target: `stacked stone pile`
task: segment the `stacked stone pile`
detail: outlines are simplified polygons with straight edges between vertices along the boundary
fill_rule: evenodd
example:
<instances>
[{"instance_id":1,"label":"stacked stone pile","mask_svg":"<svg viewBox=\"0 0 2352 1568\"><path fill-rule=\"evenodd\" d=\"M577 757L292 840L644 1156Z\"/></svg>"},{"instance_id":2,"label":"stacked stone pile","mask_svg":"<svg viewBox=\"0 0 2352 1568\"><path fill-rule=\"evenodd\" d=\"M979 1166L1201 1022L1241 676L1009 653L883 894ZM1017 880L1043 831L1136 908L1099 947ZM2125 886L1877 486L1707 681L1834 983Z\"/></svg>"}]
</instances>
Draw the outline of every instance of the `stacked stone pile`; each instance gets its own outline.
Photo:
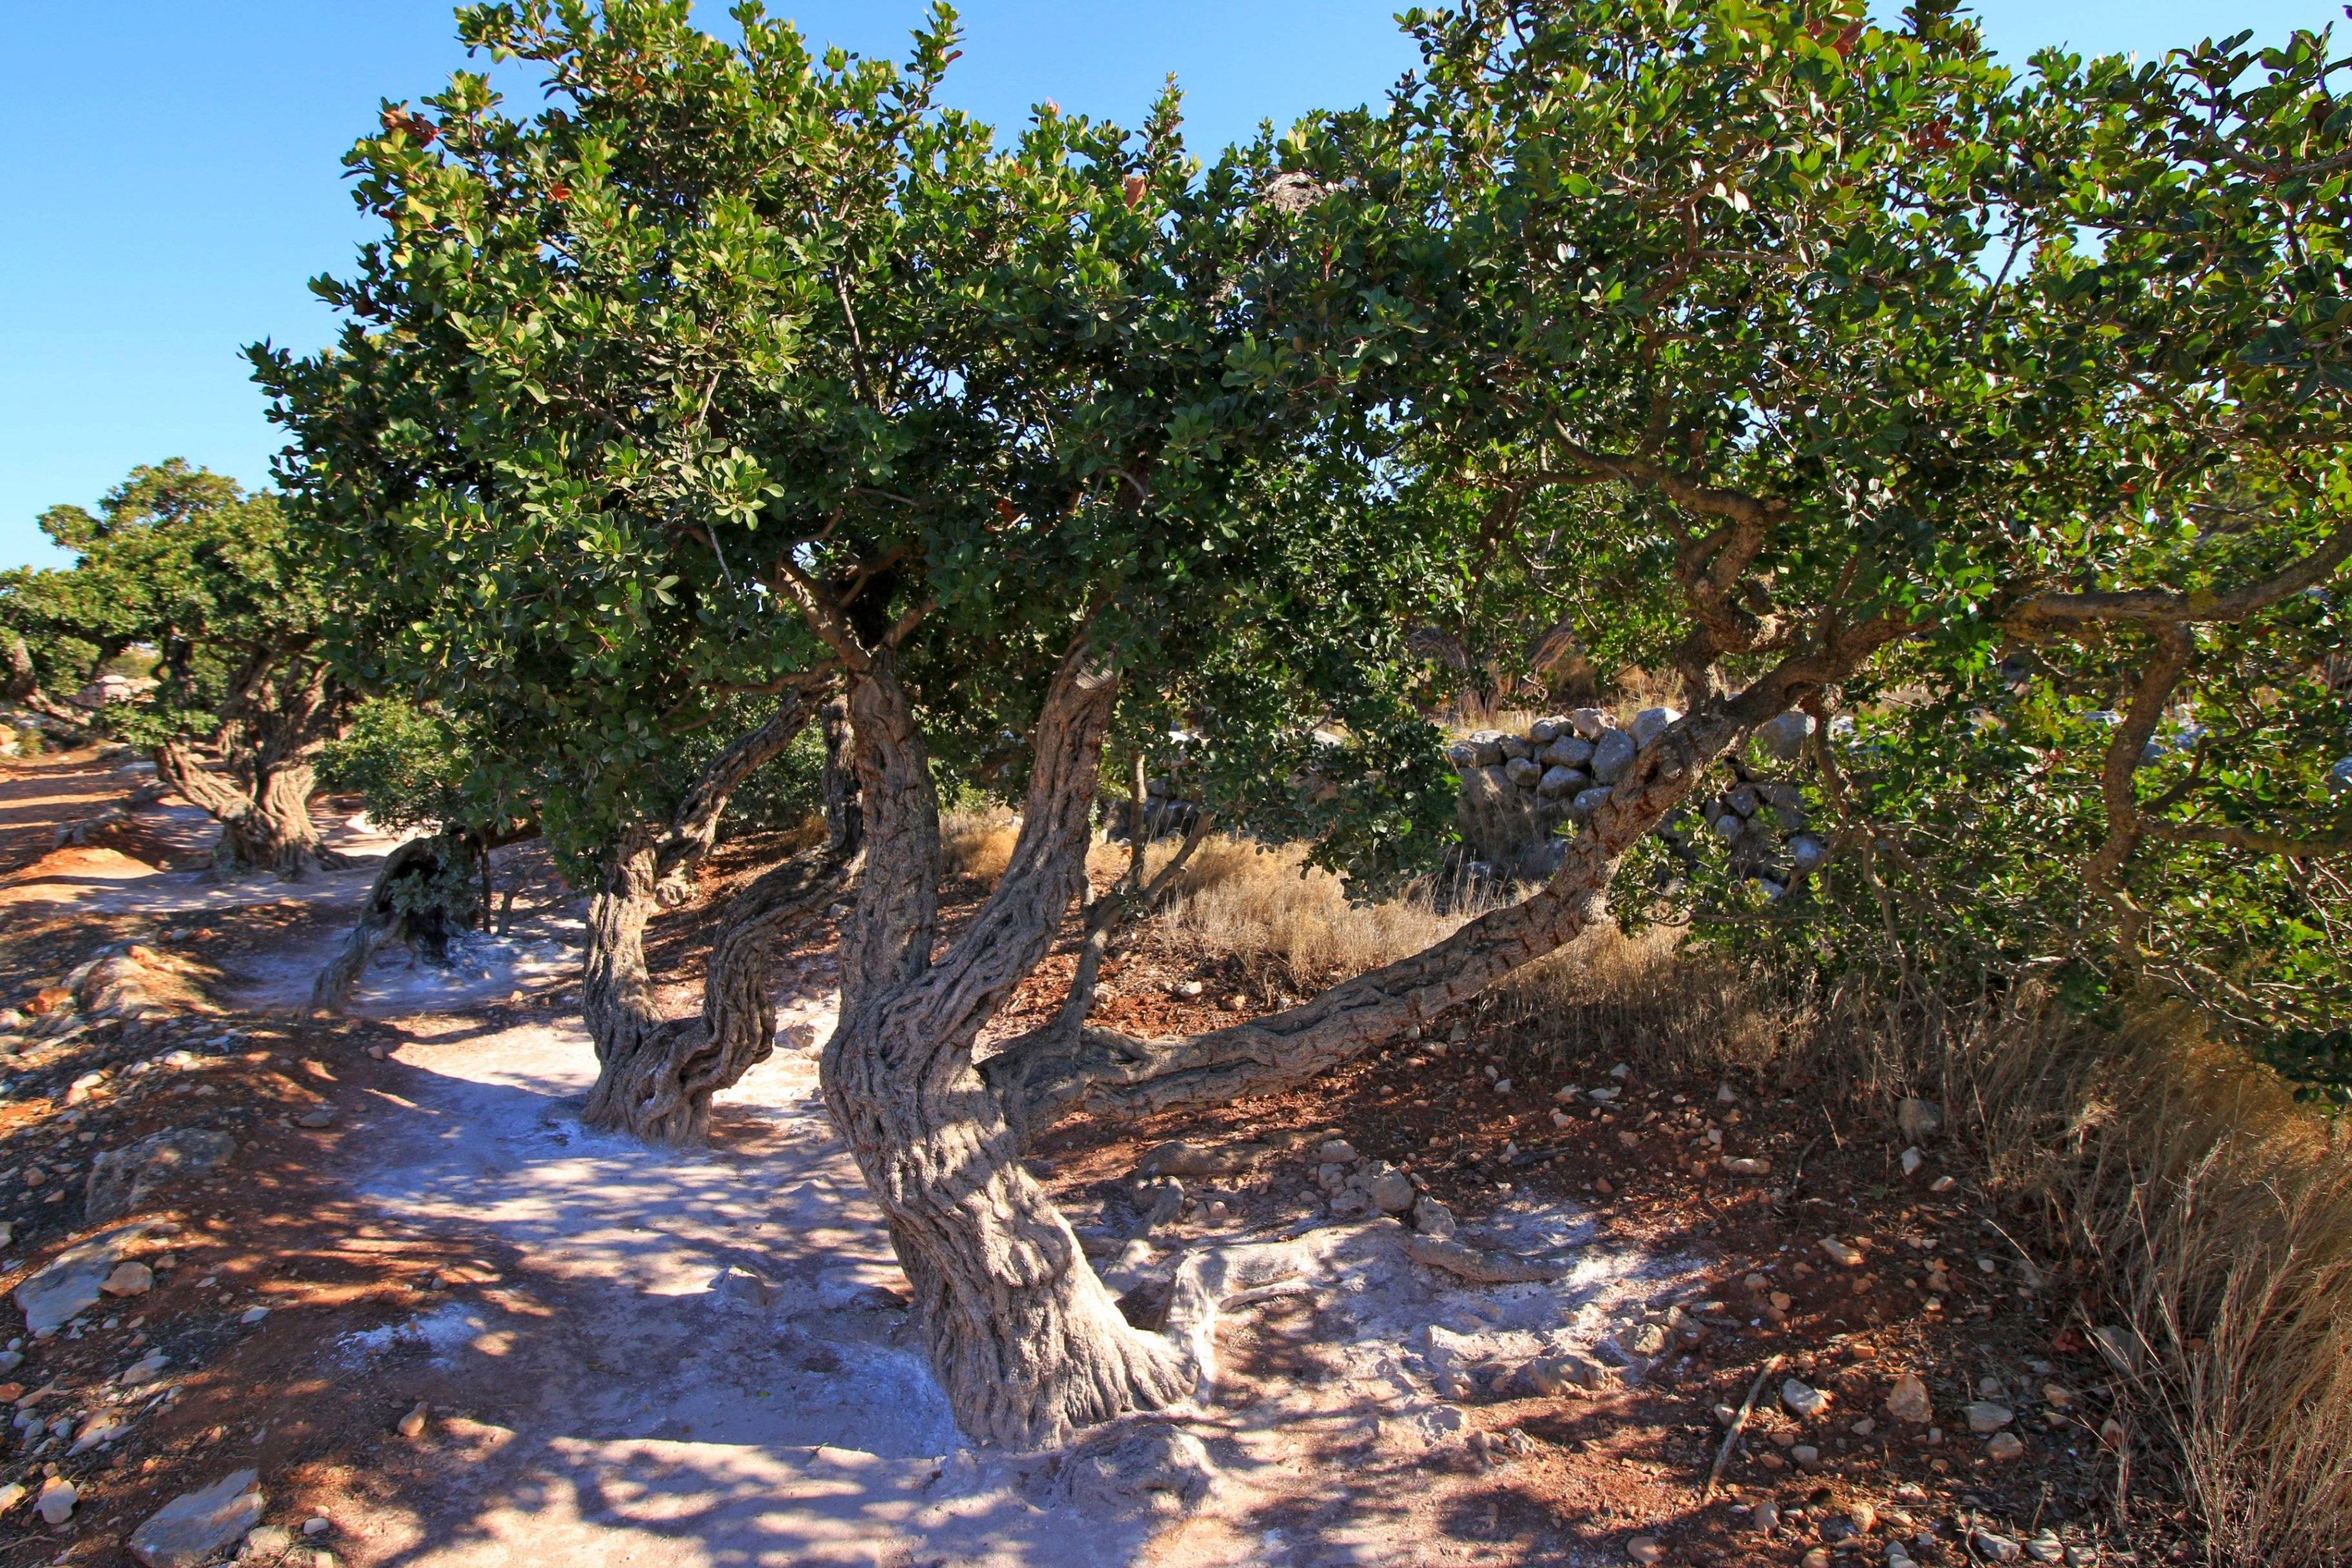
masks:
<instances>
[{"instance_id":1,"label":"stacked stone pile","mask_svg":"<svg viewBox=\"0 0 2352 1568\"><path fill-rule=\"evenodd\" d=\"M1624 728L1603 709L1583 708L1535 721L1522 733L1480 729L1454 742L1447 752L1462 780L1456 818L1475 876L1534 881L1551 873L1564 850L1561 826L1584 822L1605 803L1639 752L1682 717L1674 708L1642 709ZM1828 841L1811 831L1802 791L1793 783L1750 777L1723 794L1674 813L1660 829L1670 841L1686 845L1693 827L1703 826L1731 845L1734 874L1760 879L1776 897L1827 860ZM1749 752L1757 773L1800 762L1813 722L1807 715L1791 712L1761 728Z\"/></svg>"}]
</instances>

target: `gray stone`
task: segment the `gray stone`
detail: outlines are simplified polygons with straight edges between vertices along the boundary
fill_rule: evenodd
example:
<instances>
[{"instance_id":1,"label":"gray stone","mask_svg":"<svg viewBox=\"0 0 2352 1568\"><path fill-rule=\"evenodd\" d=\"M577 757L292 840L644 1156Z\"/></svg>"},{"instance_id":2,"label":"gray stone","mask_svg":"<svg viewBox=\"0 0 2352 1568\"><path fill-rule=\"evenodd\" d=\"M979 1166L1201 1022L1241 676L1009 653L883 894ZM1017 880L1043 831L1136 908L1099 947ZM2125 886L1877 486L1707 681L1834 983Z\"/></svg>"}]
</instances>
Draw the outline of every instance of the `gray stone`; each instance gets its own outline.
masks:
<instances>
[{"instance_id":1,"label":"gray stone","mask_svg":"<svg viewBox=\"0 0 2352 1568\"><path fill-rule=\"evenodd\" d=\"M1741 784L1727 794L1723 799L1728 810L1744 819L1754 816L1759 806L1760 799L1756 790L1750 785Z\"/></svg>"},{"instance_id":2,"label":"gray stone","mask_svg":"<svg viewBox=\"0 0 2352 1568\"><path fill-rule=\"evenodd\" d=\"M1610 730L1596 742L1591 766L1594 776L1601 784L1613 784L1623 775L1633 761L1638 749L1633 736L1622 731Z\"/></svg>"},{"instance_id":3,"label":"gray stone","mask_svg":"<svg viewBox=\"0 0 2352 1568\"><path fill-rule=\"evenodd\" d=\"M1801 760L1806 741L1813 731L1814 722L1809 714L1794 711L1782 714L1759 727L1755 735L1756 745L1771 760L1783 763L1793 763Z\"/></svg>"},{"instance_id":4,"label":"gray stone","mask_svg":"<svg viewBox=\"0 0 2352 1568\"><path fill-rule=\"evenodd\" d=\"M1473 752L1473 764L1480 766L1499 766L1506 757L1502 743L1505 738L1501 732L1494 730L1482 730L1474 732L1465 738Z\"/></svg>"},{"instance_id":5,"label":"gray stone","mask_svg":"<svg viewBox=\"0 0 2352 1568\"><path fill-rule=\"evenodd\" d=\"M1970 1431L1979 1436L1990 1435L2011 1424L2015 1413L2007 1407L1989 1401L1981 1400L1969 1404L1965 1413Z\"/></svg>"},{"instance_id":6,"label":"gray stone","mask_svg":"<svg viewBox=\"0 0 2352 1568\"><path fill-rule=\"evenodd\" d=\"M1612 721L1606 712L1599 709L1587 707L1573 710L1567 717L1571 727L1576 733L1588 741L1598 742L1612 726Z\"/></svg>"},{"instance_id":7,"label":"gray stone","mask_svg":"<svg viewBox=\"0 0 2352 1568\"><path fill-rule=\"evenodd\" d=\"M79 1499L78 1488L70 1481L61 1477L51 1477L44 1481L36 1501L36 1510L44 1522L54 1527L64 1524L71 1516Z\"/></svg>"},{"instance_id":8,"label":"gray stone","mask_svg":"<svg viewBox=\"0 0 2352 1568\"><path fill-rule=\"evenodd\" d=\"M2328 771L2326 786L2330 794L2352 794L2352 757L2347 757L2336 763Z\"/></svg>"},{"instance_id":9,"label":"gray stone","mask_svg":"<svg viewBox=\"0 0 2352 1568\"><path fill-rule=\"evenodd\" d=\"M128 1147L101 1153L93 1161L85 1191L85 1217L100 1224L136 1211L158 1189L206 1173L234 1155L237 1145L227 1132L200 1128L180 1128L153 1134Z\"/></svg>"},{"instance_id":10,"label":"gray stone","mask_svg":"<svg viewBox=\"0 0 2352 1568\"><path fill-rule=\"evenodd\" d=\"M167 1221L142 1221L116 1227L66 1250L16 1289L14 1300L26 1317L27 1332L37 1338L56 1331L77 1315L98 1303L101 1287L134 1244L148 1236L177 1228Z\"/></svg>"},{"instance_id":11,"label":"gray stone","mask_svg":"<svg viewBox=\"0 0 2352 1568\"><path fill-rule=\"evenodd\" d=\"M1174 1517L1192 1510L1206 1495L1216 1473L1204 1445L1190 1433L1162 1422L1106 1428L1080 1441L1061 1467L1062 1485L1070 1501L1083 1510L1123 1517Z\"/></svg>"},{"instance_id":12,"label":"gray stone","mask_svg":"<svg viewBox=\"0 0 2352 1568\"><path fill-rule=\"evenodd\" d=\"M1581 791L1572 798L1571 813L1580 819L1588 817L1608 803L1613 793L1608 787L1602 786Z\"/></svg>"},{"instance_id":13,"label":"gray stone","mask_svg":"<svg viewBox=\"0 0 2352 1568\"><path fill-rule=\"evenodd\" d=\"M1412 1223L1418 1232L1443 1239L1452 1238L1458 1229L1456 1218L1443 1202L1426 1194L1418 1195L1412 1208Z\"/></svg>"},{"instance_id":14,"label":"gray stone","mask_svg":"<svg viewBox=\"0 0 2352 1568\"><path fill-rule=\"evenodd\" d=\"M1540 759L1549 765L1583 768L1592 757L1594 747L1593 742L1571 732L1559 737L1545 749Z\"/></svg>"},{"instance_id":15,"label":"gray stone","mask_svg":"<svg viewBox=\"0 0 2352 1568\"><path fill-rule=\"evenodd\" d=\"M1385 1169L1373 1176L1368 1190L1372 1203L1381 1213L1401 1215L1413 1209L1417 1195L1409 1175L1392 1169Z\"/></svg>"},{"instance_id":16,"label":"gray stone","mask_svg":"<svg viewBox=\"0 0 2352 1568\"><path fill-rule=\"evenodd\" d=\"M1827 1405L1829 1397L1821 1391L1792 1377L1784 1381L1781 1392L1781 1402L1790 1414L1801 1419L1809 1418L1820 1413Z\"/></svg>"},{"instance_id":17,"label":"gray stone","mask_svg":"<svg viewBox=\"0 0 2352 1568\"><path fill-rule=\"evenodd\" d=\"M1546 769L1536 783L1537 793L1545 798L1553 799L1572 795L1590 784L1590 777L1578 769L1556 765Z\"/></svg>"},{"instance_id":18,"label":"gray stone","mask_svg":"<svg viewBox=\"0 0 2352 1568\"><path fill-rule=\"evenodd\" d=\"M1924 1382L1915 1374L1906 1373L1895 1383L1885 1404L1887 1413L1897 1420L1915 1425L1924 1425L1931 1418L1933 1411L1929 1394Z\"/></svg>"},{"instance_id":19,"label":"gray stone","mask_svg":"<svg viewBox=\"0 0 2352 1568\"><path fill-rule=\"evenodd\" d=\"M1533 789L1545 772L1544 767L1530 757L1522 756L1510 759L1505 765L1504 771L1507 778L1516 788Z\"/></svg>"},{"instance_id":20,"label":"gray stone","mask_svg":"<svg viewBox=\"0 0 2352 1568\"><path fill-rule=\"evenodd\" d=\"M1445 754L1458 771L1477 765L1477 749L1465 740L1458 740L1447 745Z\"/></svg>"},{"instance_id":21,"label":"gray stone","mask_svg":"<svg viewBox=\"0 0 2352 1568\"><path fill-rule=\"evenodd\" d=\"M255 1469L237 1469L209 1488L182 1495L152 1516L132 1533L129 1544L131 1554L149 1568L195 1568L258 1524L265 1505Z\"/></svg>"},{"instance_id":22,"label":"gray stone","mask_svg":"<svg viewBox=\"0 0 2352 1568\"><path fill-rule=\"evenodd\" d=\"M285 1526L271 1524L259 1526L248 1531L245 1540L245 1556L261 1559L266 1562L280 1557L291 1550L294 1544L293 1532Z\"/></svg>"},{"instance_id":23,"label":"gray stone","mask_svg":"<svg viewBox=\"0 0 2352 1568\"><path fill-rule=\"evenodd\" d=\"M1681 712L1667 706L1643 710L1635 716L1631 731L1636 749L1648 746L1682 717Z\"/></svg>"},{"instance_id":24,"label":"gray stone","mask_svg":"<svg viewBox=\"0 0 2352 1568\"><path fill-rule=\"evenodd\" d=\"M1527 737L1531 743L1547 747L1570 728L1568 720L1562 715L1538 719L1528 728Z\"/></svg>"},{"instance_id":25,"label":"gray stone","mask_svg":"<svg viewBox=\"0 0 2352 1568\"><path fill-rule=\"evenodd\" d=\"M1829 859L1829 846L1826 840L1812 833L1798 833L1788 841L1787 847L1794 868L1801 873L1811 873Z\"/></svg>"},{"instance_id":26,"label":"gray stone","mask_svg":"<svg viewBox=\"0 0 2352 1568\"><path fill-rule=\"evenodd\" d=\"M2021 1548L2016 1541L1983 1528L1979 1528L1972 1532L1971 1542L1979 1557L1996 1563L2016 1562L2022 1554Z\"/></svg>"},{"instance_id":27,"label":"gray stone","mask_svg":"<svg viewBox=\"0 0 2352 1568\"><path fill-rule=\"evenodd\" d=\"M1530 758L1536 749L1521 737L1506 733L1501 738L1498 743L1501 753L1506 762Z\"/></svg>"}]
</instances>

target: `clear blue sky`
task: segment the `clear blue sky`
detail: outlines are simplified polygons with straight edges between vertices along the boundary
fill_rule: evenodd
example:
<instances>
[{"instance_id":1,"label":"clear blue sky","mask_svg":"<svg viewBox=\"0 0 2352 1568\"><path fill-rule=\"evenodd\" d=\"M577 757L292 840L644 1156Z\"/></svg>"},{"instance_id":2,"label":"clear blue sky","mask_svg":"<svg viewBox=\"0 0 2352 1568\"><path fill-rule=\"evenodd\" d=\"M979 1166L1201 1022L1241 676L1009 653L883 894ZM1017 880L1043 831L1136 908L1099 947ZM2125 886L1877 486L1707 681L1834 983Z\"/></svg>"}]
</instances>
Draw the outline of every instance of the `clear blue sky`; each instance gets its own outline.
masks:
<instances>
[{"instance_id":1,"label":"clear blue sky","mask_svg":"<svg viewBox=\"0 0 2352 1568\"><path fill-rule=\"evenodd\" d=\"M257 338L311 348L331 335L330 313L304 287L319 272L342 269L362 230L341 180L340 153L374 121L378 100L430 91L463 62L444 0L0 0L0 566L61 560L34 527L38 511L57 501L91 502L134 464L179 455L257 485L276 444L237 349ZM1013 123L1037 100L1133 122L1165 73L1175 70L1187 90L1194 146L1207 150L1315 106L1359 102L1381 93L1412 58L1381 0L968 0L966 55L950 77L950 97L984 119ZM2339 5L2307 0L1981 0L1994 47L2018 58L2044 44L2152 53L2219 29L2251 26L2266 37L2340 17ZM817 39L898 58L921 0L771 0ZM705 1L710 26L723 26L725 5Z\"/></svg>"}]
</instances>

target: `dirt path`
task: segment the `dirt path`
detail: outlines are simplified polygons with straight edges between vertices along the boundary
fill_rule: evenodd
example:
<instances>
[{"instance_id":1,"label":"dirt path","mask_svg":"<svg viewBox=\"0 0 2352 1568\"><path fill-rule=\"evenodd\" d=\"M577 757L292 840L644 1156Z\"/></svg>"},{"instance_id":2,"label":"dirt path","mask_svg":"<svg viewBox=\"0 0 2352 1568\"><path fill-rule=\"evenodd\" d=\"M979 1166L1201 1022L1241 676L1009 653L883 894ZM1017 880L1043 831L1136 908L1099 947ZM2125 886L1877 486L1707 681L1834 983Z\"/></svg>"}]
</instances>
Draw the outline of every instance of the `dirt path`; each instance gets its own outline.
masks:
<instances>
[{"instance_id":1,"label":"dirt path","mask_svg":"<svg viewBox=\"0 0 2352 1568\"><path fill-rule=\"evenodd\" d=\"M29 1527L29 1496L0 1512L43 1561L126 1563L131 1530L173 1496L254 1469L268 1522L324 1521L281 1560L478 1568L568 1561L680 1568L854 1563L883 1568L1795 1562L1808 1551L1958 1562L1977 1523L2079 1518L2096 1485L2087 1425L2035 1391L2096 1373L2047 1363L2047 1314L2011 1301L1990 1257L1983 1289L1931 1270L1935 1307L1921 1310L1916 1258L1969 1247L1967 1212L1880 1182L1890 1152L1858 1146L1816 1161L1801 1199L1717 1171L1726 1113L1743 1150L1810 1141L1798 1101L1570 1063L1547 1076L1613 1085L1567 1118L1502 1104L1477 1048L1391 1054L1294 1093L1140 1126L1070 1129L1033 1161L1134 1313L1148 1322L1186 1258L1239 1245L1284 1254L1279 1287L1234 1302L1217 1341L1218 1382L1193 1405L1118 1428L1074 1453L1013 1456L965 1447L931 1376L880 1221L815 1100L813 1054L831 1021L831 955L821 930L779 963L783 1048L723 1100L712 1151L681 1155L584 1132L576 1121L593 1052L560 1000L577 974L578 911L541 877L510 935L467 937L447 973L380 956L344 1025L290 1015L368 877L365 867L301 888L214 885L152 869L43 901L46 937L0 940L0 982L23 988L68 944L142 933L216 978L213 1016L1 1037L0 1163L19 1245L0 1254L0 1289L16 1290L66 1244L103 1231L77 1212L91 1157L161 1130L215 1129L236 1141L231 1162L148 1205L171 1228L128 1245L154 1284L16 1350L0 1394L20 1403L0 1485L72 1480L82 1496L62 1525ZM1414 1258L1407 1228L1331 1194L1387 1159L1460 1212L1465 1243L1557 1264L1528 1283L1477 1284ZM1702 1494L1720 1425L1770 1353L1830 1414L1795 1414L1774 1384L1723 1495ZM2036 1445L2030 1468L1990 1459L1958 1412L1988 1377ZM1139 1163L1166 1138L1234 1156L1177 1200ZM1898 1375L1929 1375L1945 1432L1900 1425L1881 1408ZM1138 963L1120 985L1132 1003L1184 990ZM1869 1266L1841 1269L1819 1251L1827 1229L1867 1248ZM1554 1142L1526 1166L1511 1156L1539 1125ZM160 1378L131 1379L140 1354L167 1358Z\"/></svg>"}]
</instances>

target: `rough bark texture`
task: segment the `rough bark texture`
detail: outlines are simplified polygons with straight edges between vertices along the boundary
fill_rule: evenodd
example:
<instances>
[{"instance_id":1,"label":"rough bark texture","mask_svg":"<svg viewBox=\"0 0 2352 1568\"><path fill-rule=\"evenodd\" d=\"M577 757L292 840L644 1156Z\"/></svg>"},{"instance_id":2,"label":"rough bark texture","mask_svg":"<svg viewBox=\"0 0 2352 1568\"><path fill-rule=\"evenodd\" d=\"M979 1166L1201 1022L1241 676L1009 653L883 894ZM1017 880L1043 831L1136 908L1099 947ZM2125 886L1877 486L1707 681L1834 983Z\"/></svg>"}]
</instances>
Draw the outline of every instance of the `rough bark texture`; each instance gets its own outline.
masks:
<instances>
[{"instance_id":1,"label":"rough bark texture","mask_svg":"<svg viewBox=\"0 0 2352 1568\"><path fill-rule=\"evenodd\" d=\"M683 900L692 870L715 844L718 824L733 792L755 769L782 752L817 713L823 694L814 689L789 695L766 724L739 739L709 765L661 839L644 830L625 842L609 860L591 908L582 1006L599 1056L599 1074L583 1115L584 1124L670 1145L695 1146L708 1142L710 1099L773 1052L774 1021L769 993L771 945L781 930L831 900L846 886L858 847L855 812L838 813L843 833L771 870L729 904L710 954L700 1015L665 1022L656 1007L644 954L643 929L656 905ZM828 781L838 768L828 755Z\"/></svg>"},{"instance_id":2,"label":"rough bark texture","mask_svg":"<svg viewBox=\"0 0 2352 1568\"><path fill-rule=\"evenodd\" d=\"M656 906L657 862L654 831L648 826L631 831L605 858L588 906L582 984L582 1009L602 1070L604 1065L630 1059L662 1021L655 1006L644 951L644 930Z\"/></svg>"},{"instance_id":3,"label":"rough bark texture","mask_svg":"<svg viewBox=\"0 0 2352 1568\"><path fill-rule=\"evenodd\" d=\"M248 773L247 779L206 769L184 742L159 744L151 752L159 775L174 792L205 811L221 826L214 854L215 868L225 877L264 869L289 880L301 880L314 868L336 868L349 862L322 845L309 810L309 800L316 786L315 771L307 754L291 760L269 760Z\"/></svg>"},{"instance_id":4,"label":"rough bark texture","mask_svg":"<svg viewBox=\"0 0 2352 1568\"><path fill-rule=\"evenodd\" d=\"M710 957L701 1013L633 1032L629 1046L601 1057L599 1076L583 1114L584 1125L630 1133L646 1141L689 1148L708 1143L711 1098L772 1054L775 1030L770 986L772 943L781 931L831 901L847 884L856 847L831 845L796 856L763 875L730 904Z\"/></svg>"},{"instance_id":5,"label":"rough bark texture","mask_svg":"<svg viewBox=\"0 0 2352 1568\"><path fill-rule=\"evenodd\" d=\"M349 862L322 846L308 808L316 783L314 761L321 746L339 731L347 698L327 665L307 651L273 646L252 650L229 687L216 739L224 766L217 773L205 769L185 740L167 742L152 748L159 776L222 825L214 857L216 870L224 877L264 869L291 881L303 879L315 868L337 868Z\"/></svg>"},{"instance_id":6,"label":"rough bark texture","mask_svg":"<svg viewBox=\"0 0 2352 1568\"><path fill-rule=\"evenodd\" d=\"M1195 1376L1190 1353L1175 1341L1130 1328L1087 1264L1070 1229L1019 1162L1018 1137L971 1056L977 1032L1039 960L1082 884L1096 770L1117 683L1090 666L1081 647L1056 674L1034 731L1032 774L1021 832L1006 872L964 936L936 961L937 808L920 736L887 652L852 678L851 700L869 850L858 907L844 940L844 1012L820 1069L826 1103L883 1210L900 1261L913 1285L933 1364L964 1431L976 1439L1023 1447L1060 1442L1076 1428L1182 1396Z\"/></svg>"},{"instance_id":7,"label":"rough bark texture","mask_svg":"<svg viewBox=\"0 0 2352 1568\"><path fill-rule=\"evenodd\" d=\"M435 879L446 874L451 841L438 837L410 840L396 847L383 861L351 935L316 979L310 1004L314 1012L342 1013L373 956L384 942L397 939L405 942L420 962L445 965L451 924L443 912L400 896L402 883Z\"/></svg>"}]
</instances>

